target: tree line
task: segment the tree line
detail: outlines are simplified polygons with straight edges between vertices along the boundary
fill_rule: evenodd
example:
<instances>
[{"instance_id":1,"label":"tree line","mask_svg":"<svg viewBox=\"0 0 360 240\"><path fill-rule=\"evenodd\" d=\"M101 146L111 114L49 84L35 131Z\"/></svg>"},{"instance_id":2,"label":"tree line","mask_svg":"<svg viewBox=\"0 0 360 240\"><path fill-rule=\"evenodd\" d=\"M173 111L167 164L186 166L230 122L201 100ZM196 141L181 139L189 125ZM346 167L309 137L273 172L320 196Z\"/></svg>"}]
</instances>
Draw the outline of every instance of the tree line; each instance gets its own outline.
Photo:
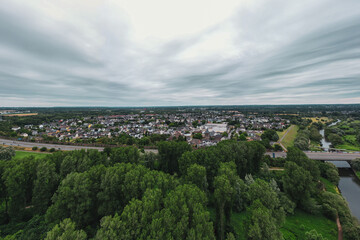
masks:
<instances>
[{"instance_id":1,"label":"tree line","mask_svg":"<svg viewBox=\"0 0 360 240\"><path fill-rule=\"evenodd\" d=\"M287 215L294 213L294 209L298 208L313 214L322 214L334 220L339 215L346 236L350 239L359 239L359 226L352 217L345 201L340 195L324 192L319 180L321 175L336 184L339 180L337 170L332 164L319 163L307 158L305 154L296 148L290 148L287 158L278 162L285 170L280 172L268 171L276 160L264 156L265 150L264 146L258 142L240 142L228 140L208 148L194 150L185 142L158 142L159 154L149 153L142 153L135 147L108 148L103 152L92 150L85 151L57 152L42 158L29 157L22 159L13 159L14 152L10 149L2 149L0 153L1 223L0 230L1 237L8 239L194 239L235 239L239 237L235 231L231 219L234 212L245 212L247 216L244 233L248 239L283 239L280 229ZM215 211L215 217L210 216L211 209Z\"/></svg>"}]
</instances>

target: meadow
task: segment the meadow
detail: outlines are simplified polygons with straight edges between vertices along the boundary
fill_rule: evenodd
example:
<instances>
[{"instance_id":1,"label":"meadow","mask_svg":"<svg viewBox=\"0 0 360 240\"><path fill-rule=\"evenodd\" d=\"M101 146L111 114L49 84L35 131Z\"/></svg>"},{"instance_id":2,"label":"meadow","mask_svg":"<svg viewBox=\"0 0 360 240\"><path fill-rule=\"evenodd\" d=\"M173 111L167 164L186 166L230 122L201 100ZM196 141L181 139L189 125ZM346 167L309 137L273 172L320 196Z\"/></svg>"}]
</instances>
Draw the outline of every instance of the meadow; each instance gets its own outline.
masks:
<instances>
[{"instance_id":1,"label":"meadow","mask_svg":"<svg viewBox=\"0 0 360 240\"><path fill-rule=\"evenodd\" d=\"M14 159L19 159L30 156L35 156L35 158L41 158L45 157L48 153L35 152L21 151L16 151L16 153Z\"/></svg>"},{"instance_id":2,"label":"meadow","mask_svg":"<svg viewBox=\"0 0 360 240\"><path fill-rule=\"evenodd\" d=\"M282 141L281 142L286 148L291 147L294 145L294 141L297 135L299 128L297 125L291 125L289 128L288 133L286 135L284 134L287 133L285 132L287 131L278 133L280 140L284 135L285 135Z\"/></svg>"}]
</instances>

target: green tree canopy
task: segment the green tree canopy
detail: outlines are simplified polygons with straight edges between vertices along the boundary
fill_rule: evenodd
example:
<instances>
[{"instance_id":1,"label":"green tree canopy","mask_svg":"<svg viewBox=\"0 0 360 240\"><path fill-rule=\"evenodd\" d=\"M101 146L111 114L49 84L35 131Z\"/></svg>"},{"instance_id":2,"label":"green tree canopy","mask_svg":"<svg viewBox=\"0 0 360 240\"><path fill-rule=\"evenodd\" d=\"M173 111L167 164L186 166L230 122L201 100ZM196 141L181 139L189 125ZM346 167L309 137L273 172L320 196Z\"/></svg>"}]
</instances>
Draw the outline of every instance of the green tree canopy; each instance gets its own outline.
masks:
<instances>
[{"instance_id":1,"label":"green tree canopy","mask_svg":"<svg viewBox=\"0 0 360 240\"><path fill-rule=\"evenodd\" d=\"M263 139L268 139L269 141L273 141L275 142L279 140L279 137L276 131L272 129L269 129L265 130L261 136L262 139L265 140Z\"/></svg>"},{"instance_id":2,"label":"green tree canopy","mask_svg":"<svg viewBox=\"0 0 360 240\"><path fill-rule=\"evenodd\" d=\"M272 213L270 209L266 208L259 199L254 201L251 205L247 210L249 214L249 218L247 220L246 225L247 235L247 239L252 240L257 240L261 239L268 240L279 240L283 239L282 235L279 228L276 223L276 219L272 217Z\"/></svg>"},{"instance_id":3,"label":"green tree canopy","mask_svg":"<svg viewBox=\"0 0 360 240\"><path fill-rule=\"evenodd\" d=\"M285 193L287 193L295 203L306 202L310 197L315 187L310 172L304 169L293 162L287 162L285 165L285 172L283 178L283 185Z\"/></svg>"},{"instance_id":4,"label":"green tree canopy","mask_svg":"<svg viewBox=\"0 0 360 240\"><path fill-rule=\"evenodd\" d=\"M85 240L88 238L87 237L86 233L82 230L76 230L75 223L72 222L71 219L67 218L68 219L64 219L61 223L56 225L52 230L48 232L46 237L45 240Z\"/></svg>"},{"instance_id":5,"label":"green tree canopy","mask_svg":"<svg viewBox=\"0 0 360 240\"><path fill-rule=\"evenodd\" d=\"M4 160L8 161L12 159L15 155L15 150L11 147L4 147L0 146L0 160Z\"/></svg>"},{"instance_id":6,"label":"green tree canopy","mask_svg":"<svg viewBox=\"0 0 360 240\"><path fill-rule=\"evenodd\" d=\"M166 172L171 174L175 173L179 173L179 169L178 160L182 155L184 153L188 151L191 151L191 147L187 142L183 142L165 141L163 142L159 142L158 144L158 148L160 159L160 169Z\"/></svg>"}]
</instances>

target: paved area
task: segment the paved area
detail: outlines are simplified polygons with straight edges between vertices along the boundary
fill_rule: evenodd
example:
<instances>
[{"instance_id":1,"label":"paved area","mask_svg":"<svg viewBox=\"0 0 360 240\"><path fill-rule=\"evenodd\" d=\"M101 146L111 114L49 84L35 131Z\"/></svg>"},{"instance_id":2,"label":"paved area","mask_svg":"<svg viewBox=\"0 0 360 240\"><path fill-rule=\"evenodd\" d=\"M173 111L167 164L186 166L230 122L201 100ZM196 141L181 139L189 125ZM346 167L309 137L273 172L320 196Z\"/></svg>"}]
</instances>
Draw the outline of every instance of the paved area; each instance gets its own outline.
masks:
<instances>
[{"instance_id":1,"label":"paved area","mask_svg":"<svg viewBox=\"0 0 360 240\"><path fill-rule=\"evenodd\" d=\"M76 146L68 145L54 144L36 143L20 141L15 141L4 139L0 139L0 145L17 146L22 147L31 148L35 146L39 148L45 147L49 149L54 148L57 150L62 150L67 151L85 149L96 149L101 151L104 149L101 147L96 147Z\"/></svg>"},{"instance_id":2,"label":"paved area","mask_svg":"<svg viewBox=\"0 0 360 240\"><path fill-rule=\"evenodd\" d=\"M356 158L360 158L360 153L346 153L326 152L305 152L305 153L310 159L319 160L338 161L347 161L352 160ZM275 157L286 157L286 153L284 152L275 152ZM265 154L272 156L273 156L273 152L268 152Z\"/></svg>"},{"instance_id":3,"label":"paved area","mask_svg":"<svg viewBox=\"0 0 360 240\"><path fill-rule=\"evenodd\" d=\"M52 144L36 143L20 141L15 141L4 139L0 139L0 145L15 146L30 148L35 146L40 148L45 147L49 149L54 148L57 150L62 150L67 151L85 149L96 149L102 152L103 148L101 147L95 147L79 146ZM308 157L315 160L341 161L347 161L352 160L356 158L360 158L360 153L351 153L319 152L305 152ZM286 152L275 152L275 157L286 157ZM151 151L157 153L157 150L150 149L144 151ZM273 156L273 152L266 152L267 155Z\"/></svg>"}]
</instances>

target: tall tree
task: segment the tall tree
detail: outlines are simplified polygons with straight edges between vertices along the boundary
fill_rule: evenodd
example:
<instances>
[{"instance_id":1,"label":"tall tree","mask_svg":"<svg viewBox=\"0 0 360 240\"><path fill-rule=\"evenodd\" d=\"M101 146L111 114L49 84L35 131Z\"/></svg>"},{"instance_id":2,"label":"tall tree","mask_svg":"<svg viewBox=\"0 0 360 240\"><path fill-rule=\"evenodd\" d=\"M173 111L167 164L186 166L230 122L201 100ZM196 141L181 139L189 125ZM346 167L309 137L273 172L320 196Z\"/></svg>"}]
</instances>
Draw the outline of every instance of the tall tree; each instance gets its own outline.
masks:
<instances>
[{"instance_id":1,"label":"tall tree","mask_svg":"<svg viewBox=\"0 0 360 240\"><path fill-rule=\"evenodd\" d=\"M191 151L191 146L186 142L181 142L167 141L165 142L159 142L158 144L158 148L160 159L160 169L166 172L171 174L175 173L179 173L179 167L178 160L182 155L184 153L188 151Z\"/></svg>"},{"instance_id":2,"label":"tall tree","mask_svg":"<svg viewBox=\"0 0 360 240\"><path fill-rule=\"evenodd\" d=\"M295 163L299 166L310 172L311 175L314 182L318 181L320 176L320 171L318 165L315 161L308 158L304 152L299 149L294 147L290 147L289 149L288 147L287 157L287 161L290 161Z\"/></svg>"},{"instance_id":3,"label":"tall tree","mask_svg":"<svg viewBox=\"0 0 360 240\"><path fill-rule=\"evenodd\" d=\"M278 193L269 184L263 180L259 179L256 179L249 187L249 188L247 192L247 198L249 205L257 200L259 200L263 206L267 208L270 212L271 215L275 221L277 227L280 228L285 219L285 212L281 204Z\"/></svg>"},{"instance_id":4,"label":"tall tree","mask_svg":"<svg viewBox=\"0 0 360 240\"><path fill-rule=\"evenodd\" d=\"M139 161L139 151L136 147L132 146L129 146L127 147L113 148L110 155L110 161L112 164L119 163L138 163Z\"/></svg>"},{"instance_id":5,"label":"tall tree","mask_svg":"<svg viewBox=\"0 0 360 240\"><path fill-rule=\"evenodd\" d=\"M114 217L104 217L101 221L101 226L96 235L96 239L108 240L113 239L172 239L176 240L185 239L214 239L213 227L208 213L205 208L206 204L206 197L204 193L194 185L182 185L168 193L164 198L162 192L158 189L148 189L141 200L133 199L125 208L120 216L116 214Z\"/></svg>"},{"instance_id":6,"label":"tall tree","mask_svg":"<svg viewBox=\"0 0 360 240\"><path fill-rule=\"evenodd\" d=\"M46 214L46 218L48 222L54 222L60 219L70 218L74 220L79 227L84 227L91 223L94 217L91 210L95 207L94 204L94 194L92 191L92 183L89 177L87 172L83 173L78 173L74 172L67 175L67 176L61 183L57 190L52 199L53 205L48 209Z\"/></svg>"},{"instance_id":7,"label":"tall tree","mask_svg":"<svg viewBox=\"0 0 360 240\"><path fill-rule=\"evenodd\" d=\"M249 217L246 222L247 230L247 239L252 240L260 240L258 239L267 240L279 240L283 239L281 232L276 223L276 219L273 218L271 211L263 205L259 199L254 202L251 205L248 209Z\"/></svg>"},{"instance_id":8,"label":"tall tree","mask_svg":"<svg viewBox=\"0 0 360 240\"><path fill-rule=\"evenodd\" d=\"M55 227L47 233L45 240L85 240L88 238L87 237L86 233L82 230L76 230L75 222L74 224L71 220L71 219L68 218L63 220L60 224L55 225Z\"/></svg>"},{"instance_id":9,"label":"tall tree","mask_svg":"<svg viewBox=\"0 0 360 240\"><path fill-rule=\"evenodd\" d=\"M11 147L4 147L0 146L0 160L4 160L8 161L12 159L15 155L15 150Z\"/></svg>"},{"instance_id":10,"label":"tall tree","mask_svg":"<svg viewBox=\"0 0 360 240\"><path fill-rule=\"evenodd\" d=\"M216 226L217 234L219 239L225 239L226 229L230 224L230 220L234 201L235 201L238 192L236 187L239 185L240 179L236 173L235 169L235 165L232 161L227 163L220 163L219 176L215 177L214 184L214 195L216 202L216 207L217 221Z\"/></svg>"},{"instance_id":11,"label":"tall tree","mask_svg":"<svg viewBox=\"0 0 360 240\"><path fill-rule=\"evenodd\" d=\"M33 157L28 157L23 159L17 160L12 160L7 166L4 172L2 177L6 187L6 191L10 200L9 203L9 215L12 220L21 220L26 207L31 204L32 197L33 183L35 179L36 174L37 160Z\"/></svg>"},{"instance_id":12,"label":"tall tree","mask_svg":"<svg viewBox=\"0 0 360 240\"><path fill-rule=\"evenodd\" d=\"M276 131L272 129L269 129L265 130L261 136L262 139L265 140L263 139L268 139L270 141L275 141L275 142L279 140L279 137Z\"/></svg>"},{"instance_id":13,"label":"tall tree","mask_svg":"<svg viewBox=\"0 0 360 240\"><path fill-rule=\"evenodd\" d=\"M56 172L55 165L54 163L48 160L42 160L37 167L37 171L36 175L37 175L34 185L32 202L37 213L41 214L45 213L47 209L51 202L51 198L56 190L58 185L59 177Z\"/></svg>"},{"instance_id":14,"label":"tall tree","mask_svg":"<svg viewBox=\"0 0 360 240\"><path fill-rule=\"evenodd\" d=\"M205 167L202 166L197 164L192 164L188 169L185 178L187 182L195 184L198 187L205 192L207 191L208 184L206 176L206 171Z\"/></svg>"},{"instance_id":15,"label":"tall tree","mask_svg":"<svg viewBox=\"0 0 360 240\"><path fill-rule=\"evenodd\" d=\"M310 197L315 187L310 172L297 165L296 163L290 162L285 163L285 173L283 176L283 183L284 191L290 196L292 200L296 203L306 202Z\"/></svg>"}]
</instances>

